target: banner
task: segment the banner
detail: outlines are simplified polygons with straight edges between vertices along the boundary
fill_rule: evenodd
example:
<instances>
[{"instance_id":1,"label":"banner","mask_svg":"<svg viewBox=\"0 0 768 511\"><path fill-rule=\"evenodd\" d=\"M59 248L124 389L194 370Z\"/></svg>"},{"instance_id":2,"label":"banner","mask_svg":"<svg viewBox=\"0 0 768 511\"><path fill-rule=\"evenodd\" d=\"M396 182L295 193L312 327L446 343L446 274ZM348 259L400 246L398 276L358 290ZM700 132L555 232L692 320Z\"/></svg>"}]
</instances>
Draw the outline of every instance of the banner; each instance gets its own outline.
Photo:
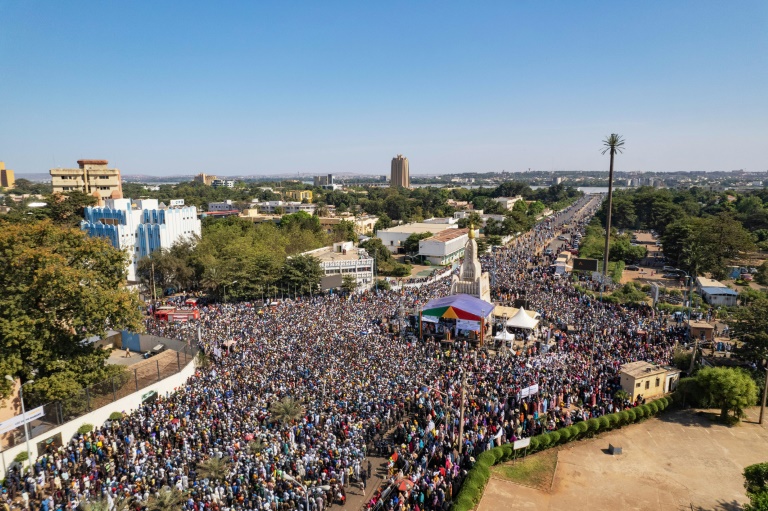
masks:
<instances>
[{"instance_id":1,"label":"banner","mask_svg":"<svg viewBox=\"0 0 768 511\"><path fill-rule=\"evenodd\" d=\"M528 447L530 443L531 437L523 439L514 441L513 446L513 450L516 450Z\"/></svg>"},{"instance_id":2,"label":"banner","mask_svg":"<svg viewBox=\"0 0 768 511\"><path fill-rule=\"evenodd\" d=\"M459 330L480 331L480 321L476 321L468 320L457 319L457 327Z\"/></svg>"},{"instance_id":3,"label":"banner","mask_svg":"<svg viewBox=\"0 0 768 511\"><path fill-rule=\"evenodd\" d=\"M439 321L439 317L434 316L422 315L421 319L423 323L424 322L433 323L438 323Z\"/></svg>"},{"instance_id":4,"label":"banner","mask_svg":"<svg viewBox=\"0 0 768 511\"><path fill-rule=\"evenodd\" d=\"M26 424L45 415L43 407L42 406L29 411L24 415L19 415L0 423L0 434L5 433L24 425L24 418L26 418Z\"/></svg>"},{"instance_id":5,"label":"banner","mask_svg":"<svg viewBox=\"0 0 768 511\"><path fill-rule=\"evenodd\" d=\"M533 385L525 388L521 390L520 395L521 398L527 397L531 395L537 394L539 390L539 387L537 383Z\"/></svg>"}]
</instances>

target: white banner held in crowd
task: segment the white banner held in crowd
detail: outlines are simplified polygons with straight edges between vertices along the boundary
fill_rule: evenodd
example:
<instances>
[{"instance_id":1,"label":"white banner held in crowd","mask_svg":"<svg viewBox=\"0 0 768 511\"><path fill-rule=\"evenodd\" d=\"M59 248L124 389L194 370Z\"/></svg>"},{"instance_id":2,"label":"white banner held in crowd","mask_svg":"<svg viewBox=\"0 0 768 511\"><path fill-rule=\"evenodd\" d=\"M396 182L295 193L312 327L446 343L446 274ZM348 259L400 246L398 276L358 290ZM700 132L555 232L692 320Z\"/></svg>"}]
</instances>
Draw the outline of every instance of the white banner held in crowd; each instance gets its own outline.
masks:
<instances>
[{"instance_id":1,"label":"white banner held in crowd","mask_svg":"<svg viewBox=\"0 0 768 511\"><path fill-rule=\"evenodd\" d=\"M461 330L476 331L480 330L480 321L464 320L458 319L456 324L458 329Z\"/></svg>"},{"instance_id":2,"label":"white banner held in crowd","mask_svg":"<svg viewBox=\"0 0 768 511\"><path fill-rule=\"evenodd\" d=\"M25 423L24 419L26 416L26 424L45 415L45 414L42 406L29 411L24 415L19 415L0 423L0 434L5 433L21 426Z\"/></svg>"},{"instance_id":3,"label":"white banner held in crowd","mask_svg":"<svg viewBox=\"0 0 768 511\"><path fill-rule=\"evenodd\" d=\"M538 384L534 384L521 390L520 395L521 398L527 397L531 395L537 394L539 390L539 388Z\"/></svg>"}]
</instances>

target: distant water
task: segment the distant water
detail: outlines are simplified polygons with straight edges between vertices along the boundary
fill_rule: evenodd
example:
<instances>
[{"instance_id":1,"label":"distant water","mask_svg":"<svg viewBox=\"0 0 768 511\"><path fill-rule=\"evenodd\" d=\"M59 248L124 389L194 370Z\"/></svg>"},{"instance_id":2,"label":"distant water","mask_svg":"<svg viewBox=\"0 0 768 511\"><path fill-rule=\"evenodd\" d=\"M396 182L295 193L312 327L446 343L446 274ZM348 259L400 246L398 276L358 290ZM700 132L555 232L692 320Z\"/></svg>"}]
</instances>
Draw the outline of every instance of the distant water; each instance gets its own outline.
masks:
<instances>
[{"instance_id":1,"label":"distant water","mask_svg":"<svg viewBox=\"0 0 768 511\"><path fill-rule=\"evenodd\" d=\"M577 187L578 190L587 194L608 193L608 187ZM445 185L423 184L415 184L411 188L433 187L438 186L443 186ZM475 189L482 187L478 185L455 185L458 187L469 189ZM530 187L533 189L547 188L550 186L541 186L538 185ZM620 186L614 186L614 190L625 189L628 187ZM495 188L495 186L486 185L485 188Z\"/></svg>"}]
</instances>

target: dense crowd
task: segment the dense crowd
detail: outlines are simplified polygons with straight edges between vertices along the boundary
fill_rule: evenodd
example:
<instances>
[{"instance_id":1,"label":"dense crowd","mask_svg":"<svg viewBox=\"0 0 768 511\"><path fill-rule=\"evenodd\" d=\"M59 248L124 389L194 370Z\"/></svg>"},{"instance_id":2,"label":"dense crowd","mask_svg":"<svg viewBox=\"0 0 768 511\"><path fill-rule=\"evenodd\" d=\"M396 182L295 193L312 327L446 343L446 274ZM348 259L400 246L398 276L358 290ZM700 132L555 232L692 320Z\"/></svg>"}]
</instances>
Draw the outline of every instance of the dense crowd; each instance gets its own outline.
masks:
<instances>
[{"instance_id":1,"label":"dense crowd","mask_svg":"<svg viewBox=\"0 0 768 511\"><path fill-rule=\"evenodd\" d=\"M450 278L390 292L374 291L350 296L330 295L283 301L274 306L246 303L203 306L200 320L174 324L148 320L147 330L159 336L193 341L201 331L201 347L207 359L182 388L88 434L78 435L63 447L37 459L27 478L12 470L3 490L10 501L33 502L45 511L68 509L103 497L114 507L125 501L138 510L165 487L183 491L178 507L193 511L216 510L322 510L333 504L344 504L351 483L363 488L372 475L369 456L389 457L388 475L368 503L368 508L417 511L446 509L479 451L635 404L616 400L619 366L632 360L667 362L680 331L676 324L649 308L628 309L599 303L577 291L569 280L556 280L545 271L551 261L541 252L575 210L588 219L597 205L585 198L567 210L547 219L503 249L483 258L483 268L493 268L494 297L510 302L523 297L542 317L539 342L497 353L394 334L400 326L400 310L415 311L432 298L449 294ZM294 417L274 421L272 405L288 397L298 400L304 408ZM216 475L210 468L213 460L223 459L223 473ZM537 383L537 393L522 398L519 391ZM460 425L462 390L466 392L464 423ZM572 219L568 229L580 229L580 224Z\"/></svg>"}]
</instances>

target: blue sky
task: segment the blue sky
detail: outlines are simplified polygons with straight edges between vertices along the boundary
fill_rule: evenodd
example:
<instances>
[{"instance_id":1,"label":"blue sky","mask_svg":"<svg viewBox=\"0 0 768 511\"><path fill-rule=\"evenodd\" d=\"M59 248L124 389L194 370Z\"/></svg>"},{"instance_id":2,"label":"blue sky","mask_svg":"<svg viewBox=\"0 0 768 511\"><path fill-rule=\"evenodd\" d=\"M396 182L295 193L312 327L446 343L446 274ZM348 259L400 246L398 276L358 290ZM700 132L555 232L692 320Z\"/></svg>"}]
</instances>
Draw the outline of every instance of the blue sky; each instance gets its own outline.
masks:
<instances>
[{"instance_id":1,"label":"blue sky","mask_svg":"<svg viewBox=\"0 0 768 511\"><path fill-rule=\"evenodd\" d=\"M612 131L624 135L628 147L617 163L618 170L768 170L768 5L767 1L525 2L397 2L298 2L44 2L0 0L0 159L18 172L46 172L51 166L74 166L78 158L106 158L127 174L173 175L205 172L225 175L334 172L389 173L389 160L399 152L409 157L412 174L476 171L607 169L607 157L600 155L601 140Z\"/></svg>"}]
</instances>

